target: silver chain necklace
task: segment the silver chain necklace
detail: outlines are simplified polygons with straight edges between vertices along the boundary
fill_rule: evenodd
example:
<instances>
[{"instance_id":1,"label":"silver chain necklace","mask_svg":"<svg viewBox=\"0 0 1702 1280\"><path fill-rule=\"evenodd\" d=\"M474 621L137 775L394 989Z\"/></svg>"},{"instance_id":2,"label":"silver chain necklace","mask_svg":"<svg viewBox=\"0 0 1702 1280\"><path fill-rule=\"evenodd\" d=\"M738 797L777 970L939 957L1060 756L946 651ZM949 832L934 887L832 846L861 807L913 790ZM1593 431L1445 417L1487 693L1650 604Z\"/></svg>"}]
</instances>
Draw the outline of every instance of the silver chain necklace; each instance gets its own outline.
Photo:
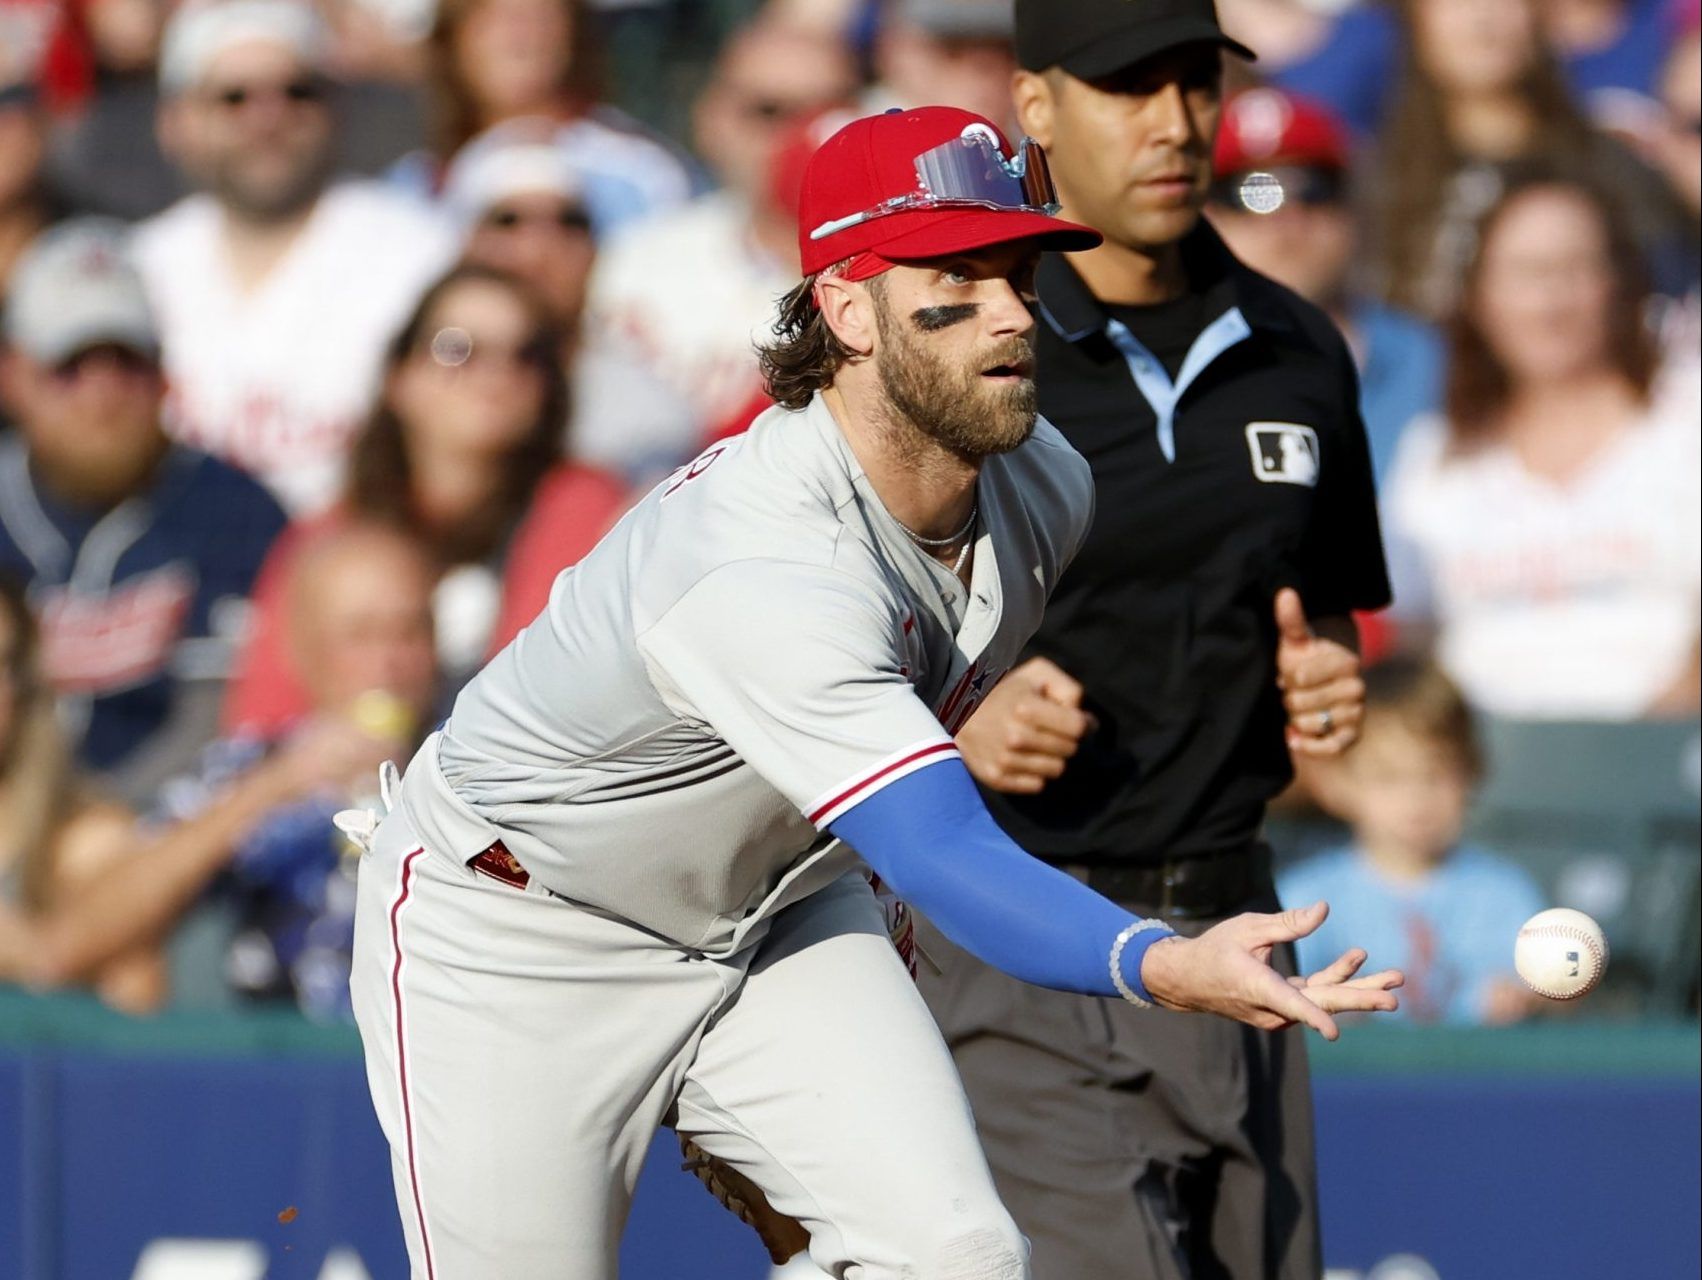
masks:
<instances>
[{"instance_id":1,"label":"silver chain necklace","mask_svg":"<svg viewBox=\"0 0 1702 1280\"><path fill-rule=\"evenodd\" d=\"M937 539L925 537L917 533L895 517L893 519L912 541L922 548L932 551L940 550L954 545L966 537L974 526L978 513L978 504L973 507L963 526L953 534Z\"/></svg>"},{"instance_id":2,"label":"silver chain necklace","mask_svg":"<svg viewBox=\"0 0 1702 1280\"><path fill-rule=\"evenodd\" d=\"M962 545L949 570L959 576L973 545L973 539L969 536L977 520L978 503L972 509L963 526L953 534L941 539L931 539L918 534L894 516L894 521L916 545L932 555L961 541Z\"/></svg>"}]
</instances>

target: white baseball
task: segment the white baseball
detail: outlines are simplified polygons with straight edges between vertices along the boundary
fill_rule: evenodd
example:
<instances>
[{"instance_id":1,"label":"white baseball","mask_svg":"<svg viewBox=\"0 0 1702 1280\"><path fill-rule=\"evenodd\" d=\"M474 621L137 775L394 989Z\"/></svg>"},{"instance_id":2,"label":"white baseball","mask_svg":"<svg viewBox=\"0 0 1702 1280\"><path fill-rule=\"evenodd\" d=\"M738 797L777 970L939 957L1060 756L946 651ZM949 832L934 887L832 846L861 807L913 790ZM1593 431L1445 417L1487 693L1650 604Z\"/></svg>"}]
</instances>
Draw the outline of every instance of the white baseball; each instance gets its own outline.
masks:
<instances>
[{"instance_id":1,"label":"white baseball","mask_svg":"<svg viewBox=\"0 0 1702 1280\"><path fill-rule=\"evenodd\" d=\"M1579 998L1597 987L1605 971L1609 953L1606 939L1599 925L1589 916L1573 909L1555 908L1536 913L1520 929L1515 943L1514 958L1517 973L1536 993L1552 999L1565 1000Z\"/></svg>"}]
</instances>

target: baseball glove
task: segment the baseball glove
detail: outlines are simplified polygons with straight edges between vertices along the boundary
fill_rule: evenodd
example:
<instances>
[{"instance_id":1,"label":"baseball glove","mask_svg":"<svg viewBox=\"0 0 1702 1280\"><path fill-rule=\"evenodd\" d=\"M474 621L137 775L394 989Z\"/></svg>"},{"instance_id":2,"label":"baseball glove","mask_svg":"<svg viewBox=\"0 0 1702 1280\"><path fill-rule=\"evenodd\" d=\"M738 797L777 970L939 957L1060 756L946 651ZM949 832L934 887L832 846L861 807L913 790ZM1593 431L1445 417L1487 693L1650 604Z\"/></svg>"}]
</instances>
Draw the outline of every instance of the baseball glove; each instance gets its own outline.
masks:
<instances>
[{"instance_id":1,"label":"baseball glove","mask_svg":"<svg viewBox=\"0 0 1702 1280\"><path fill-rule=\"evenodd\" d=\"M808 1247L810 1234L798 1221L773 1209L759 1187L744 1175L721 1160L705 1152L688 1136L681 1134L681 1153L685 1158L682 1168L693 1173L718 1201L738 1218L756 1231L775 1266L783 1264Z\"/></svg>"}]
</instances>

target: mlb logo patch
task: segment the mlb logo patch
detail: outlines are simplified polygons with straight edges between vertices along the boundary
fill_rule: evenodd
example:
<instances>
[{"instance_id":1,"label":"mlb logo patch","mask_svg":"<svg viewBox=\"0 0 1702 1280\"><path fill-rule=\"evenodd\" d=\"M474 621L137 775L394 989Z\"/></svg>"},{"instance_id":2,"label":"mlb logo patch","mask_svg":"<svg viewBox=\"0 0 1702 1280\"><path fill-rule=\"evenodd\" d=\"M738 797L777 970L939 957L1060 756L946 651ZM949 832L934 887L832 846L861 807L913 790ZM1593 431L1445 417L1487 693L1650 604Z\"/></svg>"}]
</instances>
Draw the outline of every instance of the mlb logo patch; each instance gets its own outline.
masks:
<instances>
[{"instance_id":1,"label":"mlb logo patch","mask_svg":"<svg viewBox=\"0 0 1702 1280\"><path fill-rule=\"evenodd\" d=\"M1316 487L1320 460L1319 442L1315 430L1305 425L1274 422L1251 422L1245 429L1254 475L1261 482L1291 484Z\"/></svg>"}]
</instances>

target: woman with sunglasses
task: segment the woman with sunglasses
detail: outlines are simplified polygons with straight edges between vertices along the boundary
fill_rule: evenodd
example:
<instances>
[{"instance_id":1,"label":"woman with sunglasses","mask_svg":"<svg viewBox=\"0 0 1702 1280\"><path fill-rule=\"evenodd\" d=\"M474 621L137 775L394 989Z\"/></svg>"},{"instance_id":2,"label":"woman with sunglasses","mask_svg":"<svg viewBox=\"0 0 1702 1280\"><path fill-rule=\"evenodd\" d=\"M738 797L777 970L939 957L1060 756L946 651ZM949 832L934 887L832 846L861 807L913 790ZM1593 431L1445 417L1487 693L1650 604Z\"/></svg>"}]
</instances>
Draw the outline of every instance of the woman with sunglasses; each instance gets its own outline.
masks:
<instances>
[{"instance_id":1,"label":"woman with sunglasses","mask_svg":"<svg viewBox=\"0 0 1702 1280\"><path fill-rule=\"evenodd\" d=\"M257 623L227 699L225 725L264 732L292 720L305 706L305 694L284 642L290 568L303 547L323 531L357 517L389 523L419 536L434 553L441 572L434 605L447 698L487 656L503 646L544 606L553 577L588 551L625 507L625 490L612 476L562 457L568 397L558 339L542 304L519 281L488 268L463 265L429 289L389 348L379 401L354 445L344 499L328 514L287 529L264 568L255 593Z\"/></svg>"}]
</instances>

